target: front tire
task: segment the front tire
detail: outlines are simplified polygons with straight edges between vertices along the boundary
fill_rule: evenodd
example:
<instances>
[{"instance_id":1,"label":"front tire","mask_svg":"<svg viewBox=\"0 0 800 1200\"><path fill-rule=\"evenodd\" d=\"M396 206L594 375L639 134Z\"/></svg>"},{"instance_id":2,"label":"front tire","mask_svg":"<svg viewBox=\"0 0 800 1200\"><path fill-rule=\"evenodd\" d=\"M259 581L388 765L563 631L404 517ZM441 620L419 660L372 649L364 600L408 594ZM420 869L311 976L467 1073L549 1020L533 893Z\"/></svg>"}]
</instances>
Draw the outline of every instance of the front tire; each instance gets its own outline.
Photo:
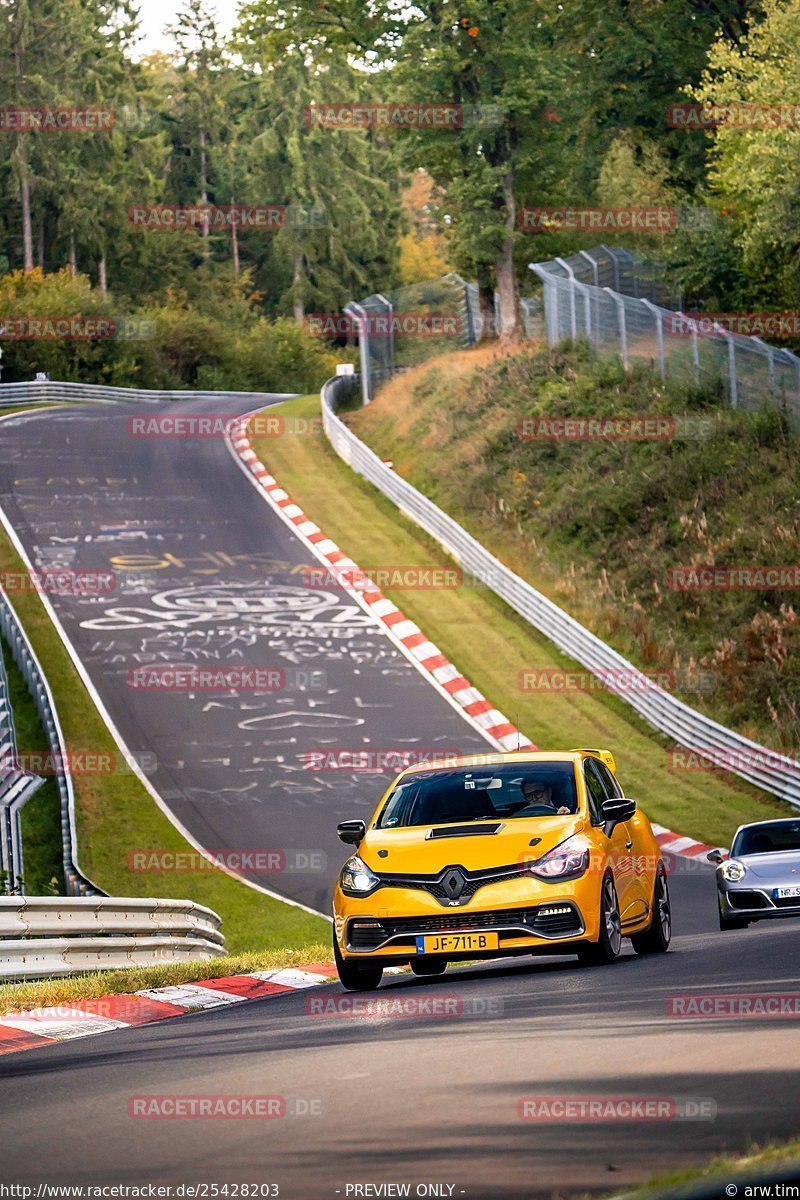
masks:
<instances>
[{"instance_id":1,"label":"front tire","mask_svg":"<svg viewBox=\"0 0 800 1200\"><path fill-rule=\"evenodd\" d=\"M578 956L580 963L587 966L610 964L616 961L620 957L622 940L619 906L616 890L612 876L608 874L604 879L601 894L600 917L600 935L598 941L580 950Z\"/></svg>"},{"instance_id":2,"label":"front tire","mask_svg":"<svg viewBox=\"0 0 800 1200\"><path fill-rule=\"evenodd\" d=\"M343 958L339 950L338 944L334 938L334 957L339 979L343 987L349 991L368 991L375 990L381 982L383 971L382 967L369 964L354 963Z\"/></svg>"},{"instance_id":3,"label":"front tire","mask_svg":"<svg viewBox=\"0 0 800 1200\"><path fill-rule=\"evenodd\" d=\"M423 977L430 977L443 975L447 967L447 960L437 960L439 959L427 960L422 959L411 961L411 970L416 976Z\"/></svg>"},{"instance_id":4,"label":"front tire","mask_svg":"<svg viewBox=\"0 0 800 1200\"><path fill-rule=\"evenodd\" d=\"M651 920L647 928L631 936L631 941L636 954L643 955L667 952L671 939L671 908L666 874L663 865L659 864L654 887Z\"/></svg>"}]
</instances>

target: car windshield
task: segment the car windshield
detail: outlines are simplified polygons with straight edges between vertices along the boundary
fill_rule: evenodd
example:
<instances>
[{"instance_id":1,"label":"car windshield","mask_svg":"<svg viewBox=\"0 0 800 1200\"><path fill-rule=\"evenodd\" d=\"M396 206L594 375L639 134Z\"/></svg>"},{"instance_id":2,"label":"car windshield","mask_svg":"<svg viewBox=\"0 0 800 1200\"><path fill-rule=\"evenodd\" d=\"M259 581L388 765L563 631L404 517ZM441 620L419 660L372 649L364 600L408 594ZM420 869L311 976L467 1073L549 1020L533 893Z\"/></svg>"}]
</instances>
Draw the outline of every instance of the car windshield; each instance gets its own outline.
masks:
<instances>
[{"instance_id":1,"label":"car windshield","mask_svg":"<svg viewBox=\"0 0 800 1200\"><path fill-rule=\"evenodd\" d=\"M422 770L404 778L391 793L377 823L380 828L406 827L499 819L510 819L566 815L577 812L577 796L573 762L524 763L483 768L462 767L444 770Z\"/></svg>"},{"instance_id":2,"label":"car windshield","mask_svg":"<svg viewBox=\"0 0 800 1200\"><path fill-rule=\"evenodd\" d=\"M800 820L786 820L749 826L739 832L735 839L731 852L732 858L765 853L800 850Z\"/></svg>"}]
</instances>

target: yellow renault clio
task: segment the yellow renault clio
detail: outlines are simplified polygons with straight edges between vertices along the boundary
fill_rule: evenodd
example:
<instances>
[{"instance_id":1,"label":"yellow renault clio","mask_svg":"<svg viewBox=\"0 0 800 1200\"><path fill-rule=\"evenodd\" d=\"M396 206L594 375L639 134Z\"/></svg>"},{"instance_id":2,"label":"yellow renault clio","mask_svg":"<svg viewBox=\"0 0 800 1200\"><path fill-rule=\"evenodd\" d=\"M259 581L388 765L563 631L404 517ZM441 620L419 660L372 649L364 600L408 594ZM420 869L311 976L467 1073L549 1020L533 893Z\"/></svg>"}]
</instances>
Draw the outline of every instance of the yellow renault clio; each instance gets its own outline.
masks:
<instances>
[{"instance_id":1,"label":"yellow renault clio","mask_svg":"<svg viewBox=\"0 0 800 1200\"><path fill-rule=\"evenodd\" d=\"M648 819L624 794L617 780L614 756L607 750L581 749L560 753L489 754L415 766L402 772L382 797L369 824L356 819L338 824L339 837L357 849L343 866L334 894L334 953L341 983L349 990L372 990L379 985L385 966L408 964L417 976L441 975L449 962L523 954L575 954L587 965L616 961L626 936L639 954L666 952L672 932L666 869Z\"/></svg>"}]
</instances>

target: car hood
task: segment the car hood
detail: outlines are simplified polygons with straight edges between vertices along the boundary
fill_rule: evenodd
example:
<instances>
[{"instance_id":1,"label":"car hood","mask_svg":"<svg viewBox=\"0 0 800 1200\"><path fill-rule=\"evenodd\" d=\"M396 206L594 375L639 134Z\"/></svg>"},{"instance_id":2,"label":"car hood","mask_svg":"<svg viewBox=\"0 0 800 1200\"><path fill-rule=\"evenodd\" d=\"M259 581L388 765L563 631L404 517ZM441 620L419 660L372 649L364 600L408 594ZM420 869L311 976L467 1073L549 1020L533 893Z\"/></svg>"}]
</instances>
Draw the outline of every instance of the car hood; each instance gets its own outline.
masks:
<instances>
[{"instance_id":1,"label":"car hood","mask_svg":"<svg viewBox=\"0 0 800 1200\"><path fill-rule=\"evenodd\" d=\"M447 826L425 826L385 829L370 828L356 852L378 874L417 874L434 875L448 866L459 865L470 871L509 865L538 858L584 827L584 821L579 815L505 820L498 822L502 827L495 833L429 837L432 828L441 834Z\"/></svg>"},{"instance_id":2,"label":"car hood","mask_svg":"<svg viewBox=\"0 0 800 1200\"><path fill-rule=\"evenodd\" d=\"M747 855L736 859L746 867L746 873L741 883L745 885L749 877L764 881L777 881L787 884L800 884L800 851L783 851L752 855Z\"/></svg>"}]
</instances>

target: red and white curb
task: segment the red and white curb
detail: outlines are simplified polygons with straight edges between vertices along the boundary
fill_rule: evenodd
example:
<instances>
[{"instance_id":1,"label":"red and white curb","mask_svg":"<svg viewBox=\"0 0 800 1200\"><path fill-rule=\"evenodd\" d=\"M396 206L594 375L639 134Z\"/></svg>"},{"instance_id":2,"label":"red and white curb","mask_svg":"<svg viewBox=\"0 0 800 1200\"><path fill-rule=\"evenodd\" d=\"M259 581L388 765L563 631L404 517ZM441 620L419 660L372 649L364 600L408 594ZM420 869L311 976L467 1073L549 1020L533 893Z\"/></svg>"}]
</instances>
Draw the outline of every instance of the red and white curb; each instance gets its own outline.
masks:
<instances>
[{"instance_id":1,"label":"red and white curb","mask_svg":"<svg viewBox=\"0 0 800 1200\"><path fill-rule=\"evenodd\" d=\"M334 963L321 963L303 968L286 968L211 979L189 984L162 987L71 1002L62 1005L0 1015L0 1054L22 1050L158 1021L246 1000L262 998L325 984L337 975Z\"/></svg>"},{"instance_id":2,"label":"red and white curb","mask_svg":"<svg viewBox=\"0 0 800 1200\"><path fill-rule=\"evenodd\" d=\"M360 570L357 564L349 557L311 521L274 478L252 448L244 425L232 429L230 443L241 462L258 483L270 505L305 543L314 555L330 569L338 585L381 623L386 633L412 662L497 749L508 751L537 749L534 743L523 734L472 685L425 634L375 585ZM347 575L365 580L363 588L348 586Z\"/></svg>"},{"instance_id":3,"label":"red and white curb","mask_svg":"<svg viewBox=\"0 0 800 1200\"><path fill-rule=\"evenodd\" d=\"M661 850L671 854L692 858L703 859L711 849L719 848L676 833L652 821L651 825ZM727 849L722 852L727 855Z\"/></svg>"}]
</instances>

